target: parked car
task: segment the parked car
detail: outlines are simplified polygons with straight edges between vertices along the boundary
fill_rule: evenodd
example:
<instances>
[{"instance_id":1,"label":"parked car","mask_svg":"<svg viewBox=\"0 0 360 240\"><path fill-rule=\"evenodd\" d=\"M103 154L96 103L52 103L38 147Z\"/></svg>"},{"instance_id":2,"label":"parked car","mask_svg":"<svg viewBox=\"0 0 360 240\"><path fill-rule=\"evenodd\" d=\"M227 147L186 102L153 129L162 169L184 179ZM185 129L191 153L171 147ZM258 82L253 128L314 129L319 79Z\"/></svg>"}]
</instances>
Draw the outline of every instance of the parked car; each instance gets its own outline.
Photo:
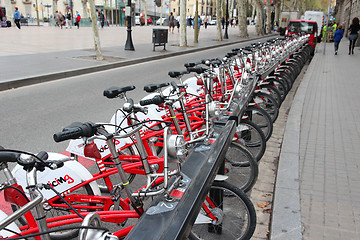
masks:
<instances>
[{"instance_id":1,"label":"parked car","mask_svg":"<svg viewBox=\"0 0 360 240\"><path fill-rule=\"evenodd\" d=\"M303 33L310 34L310 39L309 43L315 50L315 46L317 42L317 32L318 30L316 21L298 20L291 20L286 30L285 35L287 36L295 34Z\"/></svg>"},{"instance_id":2,"label":"parked car","mask_svg":"<svg viewBox=\"0 0 360 240\"><path fill-rule=\"evenodd\" d=\"M135 25L140 25L140 16L135 16Z\"/></svg>"},{"instance_id":3,"label":"parked car","mask_svg":"<svg viewBox=\"0 0 360 240\"><path fill-rule=\"evenodd\" d=\"M152 19L150 18L147 19L147 24L150 25L154 24L153 23Z\"/></svg>"},{"instance_id":4,"label":"parked car","mask_svg":"<svg viewBox=\"0 0 360 240\"><path fill-rule=\"evenodd\" d=\"M165 23L167 20L167 18L162 18L162 25L165 25ZM160 18L156 21L156 25L160 25Z\"/></svg>"},{"instance_id":5,"label":"parked car","mask_svg":"<svg viewBox=\"0 0 360 240\"><path fill-rule=\"evenodd\" d=\"M210 21L209 20L208 25L216 25L216 19L214 19Z\"/></svg>"}]
</instances>

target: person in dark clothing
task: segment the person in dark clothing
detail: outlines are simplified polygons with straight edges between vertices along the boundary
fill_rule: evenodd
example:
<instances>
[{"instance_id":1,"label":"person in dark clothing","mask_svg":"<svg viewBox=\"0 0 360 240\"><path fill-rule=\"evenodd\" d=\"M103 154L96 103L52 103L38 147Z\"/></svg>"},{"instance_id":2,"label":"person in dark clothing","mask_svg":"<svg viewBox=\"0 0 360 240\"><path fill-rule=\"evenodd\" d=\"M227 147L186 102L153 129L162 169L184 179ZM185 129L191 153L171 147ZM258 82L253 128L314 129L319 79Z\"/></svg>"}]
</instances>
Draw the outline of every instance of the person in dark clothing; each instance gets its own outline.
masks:
<instances>
[{"instance_id":1,"label":"person in dark clothing","mask_svg":"<svg viewBox=\"0 0 360 240\"><path fill-rule=\"evenodd\" d=\"M352 54L354 54L354 49L356 41L358 37L358 32L360 29L359 20L356 16L352 21L352 23L349 28L348 30L350 31L349 39L350 43L349 48L349 55Z\"/></svg>"},{"instance_id":2,"label":"person in dark clothing","mask_svg":"<svg viewBox=\"0 0 360 240\"><path fill-rule=\"evenodd\" d=\"M4 11L3 13L1 6L0 8L0 21L3 21L4 15L5 17Z\"/></svg>"},{"instance_id":3,"label":"person in dark clothing","mask_svg":"<svg viewBox=\"0 0 360 240\"><path fill-rule=\"evenodd\" d=\"M103 12L100 12L99 15L101 27L102 29L104 26L105 21L105 17L103 13Z\"/></svg>"}]
</instances>

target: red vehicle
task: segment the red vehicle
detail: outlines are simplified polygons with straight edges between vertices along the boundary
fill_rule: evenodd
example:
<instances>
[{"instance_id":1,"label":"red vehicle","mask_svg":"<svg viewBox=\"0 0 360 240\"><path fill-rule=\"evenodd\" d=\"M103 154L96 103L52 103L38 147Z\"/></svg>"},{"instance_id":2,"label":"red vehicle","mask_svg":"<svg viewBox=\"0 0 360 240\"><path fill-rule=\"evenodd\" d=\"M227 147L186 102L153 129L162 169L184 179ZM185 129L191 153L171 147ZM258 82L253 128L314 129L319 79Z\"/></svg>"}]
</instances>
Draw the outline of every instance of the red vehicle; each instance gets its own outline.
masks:
<instances>
[{"instance_id":1,"label":"red vehicle","mask_svg":"<svg viewBox=\"0 0 360 240\"><path fill-rule=\"evenodd\" d=\"M315 46L317 42L317 38L316 36L318 35L317 30L317 22L313 21L303 20L290 20L289 24L286 30L285 35L287 36L295 34L303 33L310 34L310 39L309 43L315 50Z\"/></svg>"}]
</instances>

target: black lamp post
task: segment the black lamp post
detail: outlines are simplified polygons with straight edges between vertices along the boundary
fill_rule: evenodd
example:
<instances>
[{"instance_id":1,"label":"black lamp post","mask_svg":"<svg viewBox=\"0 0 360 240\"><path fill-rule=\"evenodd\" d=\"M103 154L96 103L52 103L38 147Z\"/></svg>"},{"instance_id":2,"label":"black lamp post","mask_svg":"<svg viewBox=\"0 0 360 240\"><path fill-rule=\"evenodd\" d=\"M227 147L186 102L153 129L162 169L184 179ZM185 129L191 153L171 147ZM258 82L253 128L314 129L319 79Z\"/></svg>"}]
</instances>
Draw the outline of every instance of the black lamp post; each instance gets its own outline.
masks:
<instances>
[{"instance_id":1,"label":"black lamp post","mask_svg":"<svg viewBox=\"0 0 360 240\"><path fill-rule=\"evenodd\" d=\"M134 51L135 49L132 40L131 31L131 0L128 0L128 9L127 24L127 38L125 46L125 50L129 50Z\"/></svg>"},{"instance_id":2,"label":"black lamp post","mask_svg":"<svg viewBox=\"0 0 360 240\"><path fill-rule=\"evenodd\" d=\"M225 26L226 24L225 28L224 39L228 39L228 23L229 23L228 21L229 17L228 4L228 0L226 2L226 13Z\"/></svg>"}]
</instances>

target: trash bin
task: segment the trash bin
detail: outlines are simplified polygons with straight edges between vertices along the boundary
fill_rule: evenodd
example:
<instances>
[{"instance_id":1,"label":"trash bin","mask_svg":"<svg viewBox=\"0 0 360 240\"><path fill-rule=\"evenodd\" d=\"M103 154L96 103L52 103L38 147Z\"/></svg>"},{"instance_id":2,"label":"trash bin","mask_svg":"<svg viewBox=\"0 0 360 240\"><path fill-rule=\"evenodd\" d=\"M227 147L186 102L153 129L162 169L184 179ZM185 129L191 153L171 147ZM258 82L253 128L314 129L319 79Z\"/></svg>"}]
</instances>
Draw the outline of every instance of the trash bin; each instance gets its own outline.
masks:
<instances>
[{"instance_id":1,"label":"trash bin","mask_svg":"<svg viewBox=\"0 0 360 240\"><path fill-rule=\"evenodd\" d=\"M153 47L153 51L155 51L155 47L160 46L164 46L164 50L165 50L166 44L168 41L168 29L164 29L154 28L153 31L152 39Z\"/></svg>"}]
</instances>

